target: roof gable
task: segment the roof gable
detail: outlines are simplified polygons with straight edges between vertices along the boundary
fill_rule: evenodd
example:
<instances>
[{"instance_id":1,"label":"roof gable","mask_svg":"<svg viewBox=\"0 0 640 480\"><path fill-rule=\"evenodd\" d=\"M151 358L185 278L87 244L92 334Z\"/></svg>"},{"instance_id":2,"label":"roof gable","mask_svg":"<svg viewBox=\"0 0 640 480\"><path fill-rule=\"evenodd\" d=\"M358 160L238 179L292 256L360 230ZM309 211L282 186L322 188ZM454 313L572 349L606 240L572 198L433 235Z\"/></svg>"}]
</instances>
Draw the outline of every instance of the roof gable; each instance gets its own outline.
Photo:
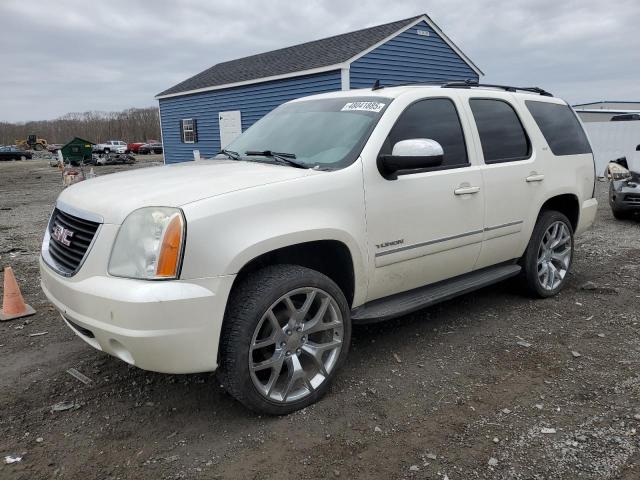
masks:
<instances>
[{"instance_id":1,"label":"roof gable","mask_svg":"<svg viewBox=\"0 0 640 480\"><path fill-rule=\"evenodd\" d=\"M419 15L411 18L359 30L276 50L217 64L158 94L157 97L181 95L205 90L230 87L236 84L246 84L273 79L272 77L289 76L326 70L330 67L337 69L360 57L401 32L422 20L428 21L434 29L470 66L480 74L482 73L446 36L426 15Z\"/></svg>"}]
</instances>

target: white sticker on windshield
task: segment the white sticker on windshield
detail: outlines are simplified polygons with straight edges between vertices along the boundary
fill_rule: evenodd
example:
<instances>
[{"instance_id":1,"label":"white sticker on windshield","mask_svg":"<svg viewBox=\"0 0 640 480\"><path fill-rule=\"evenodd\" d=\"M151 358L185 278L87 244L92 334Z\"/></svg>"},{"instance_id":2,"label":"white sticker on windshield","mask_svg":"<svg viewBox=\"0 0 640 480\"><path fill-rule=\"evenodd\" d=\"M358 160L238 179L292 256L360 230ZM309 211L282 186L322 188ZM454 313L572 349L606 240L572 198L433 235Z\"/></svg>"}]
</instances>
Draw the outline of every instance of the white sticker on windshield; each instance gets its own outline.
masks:
<instances>
[{"instance_id":1,"label":"white sticker on windshield","mask_svg":"<svg viewBox=\"0 0 640 480\"><path fill-rule=\"evenodd\" d=\"M359 102L353 102L345 104L341 111L366 111L379 113L385 106L384 103L375 102L367 101L361 101Z\"/></svg>"}]
</instances>

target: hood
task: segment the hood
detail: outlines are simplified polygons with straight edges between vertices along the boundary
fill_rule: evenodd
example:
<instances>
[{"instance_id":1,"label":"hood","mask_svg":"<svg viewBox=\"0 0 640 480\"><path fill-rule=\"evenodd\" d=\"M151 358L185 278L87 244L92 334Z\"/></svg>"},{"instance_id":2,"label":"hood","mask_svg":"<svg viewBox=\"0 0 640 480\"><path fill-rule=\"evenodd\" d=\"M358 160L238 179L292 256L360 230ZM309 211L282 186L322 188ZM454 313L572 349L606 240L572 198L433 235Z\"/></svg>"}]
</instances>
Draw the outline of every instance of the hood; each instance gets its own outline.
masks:
<instances>
[{"instance_id":1,"label":"hood","mask_svg":"<svg viewBox=\"0 0 640 480\"><path fill-rule=\"evenodd\" d=\"M75 211L82 211L100 215L105 223L119 224L133 211L144 206L163 206L178 207L188 203L211 197L258 186L291 180L307 176L321 174L320 172L264 163L228 160L203 160L164 166L145 168L101 176L75 184L62 192L58 199L58 204L64 209L65 204Z\"/></svg>"}]
</instances>

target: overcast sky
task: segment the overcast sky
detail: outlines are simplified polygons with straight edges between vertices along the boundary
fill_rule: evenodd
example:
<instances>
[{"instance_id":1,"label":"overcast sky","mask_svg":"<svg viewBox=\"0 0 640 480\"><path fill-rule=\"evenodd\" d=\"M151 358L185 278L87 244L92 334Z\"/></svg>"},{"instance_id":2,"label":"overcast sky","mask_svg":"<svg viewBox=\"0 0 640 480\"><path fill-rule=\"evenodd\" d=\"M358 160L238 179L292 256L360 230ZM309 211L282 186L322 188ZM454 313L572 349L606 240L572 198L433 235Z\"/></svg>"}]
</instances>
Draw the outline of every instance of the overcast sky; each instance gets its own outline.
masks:
<instances>
[{"instance_id":1,"label":"overcast sky","mask_svg":"<svg viewBox=\"0 0 640 480\"><path fill-rule=\"evenodd\" d=\"M341 0L137 0L0 0L0 121L21 121L54 118L68 112L95 110L110 111L155 105L154 95L215 63L426 13L486 73L485 82L541 86L573 103L605 99L640 100L640 0L627 0L612 2L587 0L487 1L446 0L418 1L360 0L356 2Z\"/></svg>"}]
</instances>

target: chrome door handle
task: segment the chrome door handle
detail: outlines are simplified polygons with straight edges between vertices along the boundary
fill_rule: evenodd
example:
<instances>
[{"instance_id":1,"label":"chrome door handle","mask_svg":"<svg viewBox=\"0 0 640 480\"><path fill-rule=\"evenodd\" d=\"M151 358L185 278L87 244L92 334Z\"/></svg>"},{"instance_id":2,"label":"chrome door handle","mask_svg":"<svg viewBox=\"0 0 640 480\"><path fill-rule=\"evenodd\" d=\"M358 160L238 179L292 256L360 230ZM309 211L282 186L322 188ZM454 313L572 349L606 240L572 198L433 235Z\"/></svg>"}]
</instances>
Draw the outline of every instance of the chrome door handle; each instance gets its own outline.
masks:
<instances>
[{"instance_id":1,"label":"chrome door handle","mask_svg":"<svg viewBox=\"0 0 640 480\"><path fill-rule=\"evenodd\" d=\"M454 194L457 195L461 195L474 194L479 192L480 191L480 187L476 186L466 186L464 187L460 187L454 190Z\"/></svg>"},{"instance_id":2,"label":"chrome door handle","mask_svg":"<svg viewBox=\"0 0 640 480\"><path fill-rule=\"evenodd\" d=\"M544 180L544 174L533 174L526 177L526 182L540 182Z\"/></svg>"}]
</instances>

